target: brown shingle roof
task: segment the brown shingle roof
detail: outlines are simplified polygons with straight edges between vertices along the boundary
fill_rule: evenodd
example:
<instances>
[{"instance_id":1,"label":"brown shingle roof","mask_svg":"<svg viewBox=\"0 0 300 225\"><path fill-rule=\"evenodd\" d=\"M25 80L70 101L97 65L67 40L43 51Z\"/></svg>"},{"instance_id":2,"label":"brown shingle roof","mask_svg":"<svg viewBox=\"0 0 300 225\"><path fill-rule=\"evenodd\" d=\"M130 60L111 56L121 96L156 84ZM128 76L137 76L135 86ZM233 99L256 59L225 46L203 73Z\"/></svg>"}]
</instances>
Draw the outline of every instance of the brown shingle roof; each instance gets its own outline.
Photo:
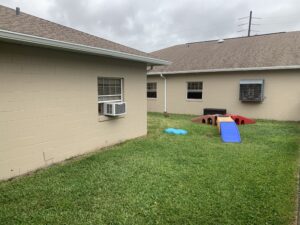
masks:
<instances>
[{"instance_id":1,"label":"brown shingle roof","mask_svg":"<svg viewBox=\"0 0 300 225\"><path fill-rule=\"evenodd\" d=\"M8 8L4 6L0 5L0 29L3 30L25 34L61 41L77 44L106 49L137 55L139 56L152 57L151 55L138 50L121 45L80 31L61 25L21 12L17 17L15 10Z\"/></svg>"},{"instance_id":2,"label":"brown shingle roof","mask_svg":"<svg viewBox=\"0 0 300 225\"><path fill-rule=\"evenodd\" d=\"M225 39L223 43L220 43L216 40L203 42L183 44L156 51L151 54L157 57L171 61L173 63L168 66L156 66L150 73L163 72L168 72L202 70L216 70L240 68L268 67L281 66L291 66L300 65L300 31L295 32L278 33L237 38Z\"/></svg>"}]
</instances>

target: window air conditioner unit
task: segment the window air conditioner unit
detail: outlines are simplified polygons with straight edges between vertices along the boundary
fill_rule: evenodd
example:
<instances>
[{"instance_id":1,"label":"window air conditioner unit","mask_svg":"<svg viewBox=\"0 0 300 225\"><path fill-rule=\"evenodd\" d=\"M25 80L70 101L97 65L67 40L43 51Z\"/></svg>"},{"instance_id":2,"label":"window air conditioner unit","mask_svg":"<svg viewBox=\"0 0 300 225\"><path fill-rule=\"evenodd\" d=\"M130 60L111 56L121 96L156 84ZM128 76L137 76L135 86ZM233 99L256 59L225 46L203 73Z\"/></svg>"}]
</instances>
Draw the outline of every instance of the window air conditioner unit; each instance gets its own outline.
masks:
<instances>
[{"instance_id":1,"label":"window air conditioner unit","mask_svg":"<svg viewBox=\"0 0 300 225\"><path fill-rule=\"evenodd\" d=\"M264 80L241 80L240 83L240 98L239 96L240 101L245 102L262 102L264 99Z\"/></svg>"},{"instance_id":2,"label":"window air conditioner unit","mask_svg":"<svg viewBox=\"0 0 300 225\"><path fill-rule=\"evenodd\" d=\"M104 103L104 115L109 116L120 116L126 114L126 103L124 102L116 102L112 103Z\"/></svg>"}]
</instances>

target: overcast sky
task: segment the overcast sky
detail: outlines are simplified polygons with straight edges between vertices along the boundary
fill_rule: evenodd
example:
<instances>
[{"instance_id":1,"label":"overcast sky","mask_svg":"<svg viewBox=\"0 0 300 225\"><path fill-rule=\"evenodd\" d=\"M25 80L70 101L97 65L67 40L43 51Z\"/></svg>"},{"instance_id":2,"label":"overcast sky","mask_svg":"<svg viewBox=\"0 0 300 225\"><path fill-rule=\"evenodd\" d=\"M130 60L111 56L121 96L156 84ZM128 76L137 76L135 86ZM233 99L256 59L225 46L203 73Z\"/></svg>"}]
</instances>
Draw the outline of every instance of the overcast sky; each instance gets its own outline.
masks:
<instances>
[{"instance_id":1,"label":"overcast sky","mask_svg":"<svg viewBox=\"0 0 300 225\"><path fill-rule=\"evenodd\" d=\"M149 52L177 44L214 39L241 36L246 35L246 31L238 32L238 30L246 29L248 25L238 26L239 24L248 23L247 19L243 20L239 20L239 18L248 16L250 10L253 10L253 16L262 19L256 19L252 22L259 25L253 26L254 34L260 34L274 32L285 31L300 30L300 0L198 0L0 0L0 4L14 8L17 6L21 7L21 11L29 13L42 18L68 26L144 51Z\"/></svg>"}]
</instances>

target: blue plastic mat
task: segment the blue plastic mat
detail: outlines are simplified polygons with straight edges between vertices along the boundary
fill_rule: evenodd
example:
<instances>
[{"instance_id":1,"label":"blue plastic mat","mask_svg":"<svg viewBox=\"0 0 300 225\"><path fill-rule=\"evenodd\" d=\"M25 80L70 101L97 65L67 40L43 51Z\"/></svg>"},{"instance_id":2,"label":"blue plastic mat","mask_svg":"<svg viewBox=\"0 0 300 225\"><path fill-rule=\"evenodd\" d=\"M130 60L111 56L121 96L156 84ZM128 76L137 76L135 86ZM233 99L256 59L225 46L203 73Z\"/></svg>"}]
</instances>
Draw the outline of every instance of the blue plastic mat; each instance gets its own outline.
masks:
<instances>
[{"instance_id":1,"label":"blue plastic mat","mask_svg":"<svg viewBox=\"0 0 300 225\"><path fill-rule=\"evenodd\" d=\"M188 131L181 129L172 128L168 128L163 131L168 134L182 135L186 135L188 132Z\"/></svg>"},{"instance_id":2,"label":"blue plastic mat","mask_svg":"<svg viewBox=\"0 0 300 225\"><path fill-rule=\"evenodd\" d=\"M239 131L237 126L235 122L221 122L220 126L221 134L221 138L223 142L230 143L240 143L241 141L241 139Z\"/></svg>"}]
</instances>

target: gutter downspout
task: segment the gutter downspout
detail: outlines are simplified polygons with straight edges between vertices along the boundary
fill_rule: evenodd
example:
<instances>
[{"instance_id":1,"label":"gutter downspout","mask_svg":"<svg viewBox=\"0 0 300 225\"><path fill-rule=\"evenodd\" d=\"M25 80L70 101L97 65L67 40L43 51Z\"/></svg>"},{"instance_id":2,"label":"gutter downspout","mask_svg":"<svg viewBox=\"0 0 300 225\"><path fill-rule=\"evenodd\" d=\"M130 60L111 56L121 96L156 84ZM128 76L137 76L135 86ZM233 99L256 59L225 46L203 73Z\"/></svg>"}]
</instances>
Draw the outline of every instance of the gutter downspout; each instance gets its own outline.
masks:
<instances>
[{"instance_id":1,"label":"gutter downspout","mask_svg":"<svg viewBox=\"0 0 300 225\"><path fill-rule=\"evenodd\" d=\"M167 80L165 76L164 77L162 73L160 73L161 78L165 79L164 80L164 113L167 114Z\"/></svg>"}]
</instances>

